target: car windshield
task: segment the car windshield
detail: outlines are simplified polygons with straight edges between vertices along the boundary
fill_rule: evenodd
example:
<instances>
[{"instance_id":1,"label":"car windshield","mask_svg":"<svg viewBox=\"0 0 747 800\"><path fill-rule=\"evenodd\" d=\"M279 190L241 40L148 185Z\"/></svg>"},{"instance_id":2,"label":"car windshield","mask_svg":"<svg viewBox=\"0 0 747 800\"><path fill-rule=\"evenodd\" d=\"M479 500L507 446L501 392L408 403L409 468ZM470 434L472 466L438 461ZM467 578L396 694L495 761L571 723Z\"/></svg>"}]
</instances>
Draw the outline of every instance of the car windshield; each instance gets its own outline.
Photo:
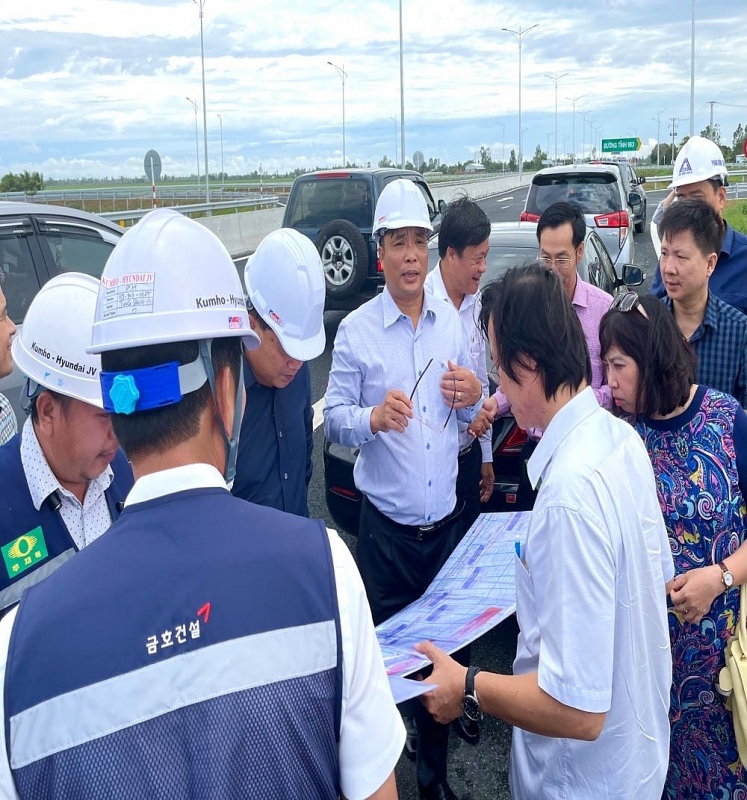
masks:
<instances>
[{"instance_id":1,"label":"car windshield","mask_svg":"<svg viewBox=\"0 0 747 800\"><path fill-rule=\"evenodd\" d=\"M621 200L614 175L602 173L585 175L538 175L534 178L527 201L526 211L533 214L540 215L553 203L564 201L577 203L585 214L600 214L613 213L621 210Z\"/></svg>"},{"instance_id":2,"label":"car windshield","mask_svg":"<svg viewBox=\"0 0 747 800\"><path fill-rule=\"evenodd\" d=\"M303 181L295 193L293 208L289 209L288 226L296 228L303 227L320 228L330 221L337 219L344 219L359 227L372 227L373 213L369 184L367 180L348 177Z\"/></svg>"},{"instance_id":3,"label":"car windshield","mask_svg":"<svg viewBox=\"0 0 747 800\"><path fill-rule=\"evenodd\" d=\"M519 246L508 244L491 244L488 256L486 271L481 280L481 287L499 278L512 267L519 266L537 259L538 251L536 241L529 246Z\"/></svg>"}]
</instances>

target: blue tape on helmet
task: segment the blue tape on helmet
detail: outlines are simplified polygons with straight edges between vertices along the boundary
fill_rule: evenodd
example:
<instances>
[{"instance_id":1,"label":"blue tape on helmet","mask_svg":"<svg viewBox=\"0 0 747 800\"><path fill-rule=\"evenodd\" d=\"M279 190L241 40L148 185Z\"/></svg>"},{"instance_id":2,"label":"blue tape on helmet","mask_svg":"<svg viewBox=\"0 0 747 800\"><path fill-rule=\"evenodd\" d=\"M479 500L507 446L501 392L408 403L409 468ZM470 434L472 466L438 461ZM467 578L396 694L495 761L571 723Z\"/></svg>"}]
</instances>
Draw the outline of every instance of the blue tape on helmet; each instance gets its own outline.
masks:
<instances>
[{"instance_id":1,"label":"blue tape on helmet","mask_svg":"<svg viewBox=\"0 0 747 800\"><path fill-rule=\"evenodd\" d=\"M175 361L153 367L119 372L101 372L100 379L105 410L110 413L130 414L178 403L182 398L179 376L179 364Z\"/></svg>"}]
</instances>

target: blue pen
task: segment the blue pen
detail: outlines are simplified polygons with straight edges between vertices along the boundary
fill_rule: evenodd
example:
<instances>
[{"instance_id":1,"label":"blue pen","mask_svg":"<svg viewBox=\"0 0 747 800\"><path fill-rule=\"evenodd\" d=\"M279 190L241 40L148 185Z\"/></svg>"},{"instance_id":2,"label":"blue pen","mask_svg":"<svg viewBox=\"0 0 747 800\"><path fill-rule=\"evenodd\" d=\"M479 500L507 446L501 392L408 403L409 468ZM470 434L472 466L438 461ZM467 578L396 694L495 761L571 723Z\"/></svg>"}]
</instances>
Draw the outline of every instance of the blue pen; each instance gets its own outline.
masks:
<instances>
[{"instance_id":1,"label":"blue pen","mask_svg":"<svg viewBox=\"0 0 747 800\"><path fill-rule=\"evenodd\" d=\"M522 557L522 548L520 539L518 535L517 535L515 539L515 550L517 557L521 559Z\"/></svg>"}]
</instances>

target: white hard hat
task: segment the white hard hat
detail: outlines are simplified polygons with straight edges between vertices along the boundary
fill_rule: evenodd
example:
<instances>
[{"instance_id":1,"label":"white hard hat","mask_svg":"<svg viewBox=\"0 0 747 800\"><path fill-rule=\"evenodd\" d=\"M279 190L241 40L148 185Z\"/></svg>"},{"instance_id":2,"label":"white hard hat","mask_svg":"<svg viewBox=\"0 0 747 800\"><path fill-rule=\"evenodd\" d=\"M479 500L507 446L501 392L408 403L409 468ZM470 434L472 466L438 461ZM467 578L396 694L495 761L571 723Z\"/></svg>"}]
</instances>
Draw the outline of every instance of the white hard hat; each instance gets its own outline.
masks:
<instances>
[{"instance_id":1,"label":"white hard hat","mask_svg":"<svg viewBox=\"0 0 747 800\"><path fill-rule=\"evenodd\" d=\"M119 240L107 262L102 275L90 352L96 353L133 347L164 343L241 336L248 350L258 346L259 340L250 327L239 275L226 249L217 237L202 225L171 209L159 209L149 213Z\"/></svg>"},{"instance_id":2,"label":"white hard hat","mask_svg":"<svg viewBox=\"0 0 747 800\"><path fill-rule=\"evenodd\" d=\"M669 188L673 188L715 178L719 179L726 185L728 173L722 151L717 144L701 136L693 136L688 139L676 158L673 173L673 180Z\"/></svg>"},{"instance_id":3,"label":"white hard hat","mask_svg":"<svg viewBox=\"0 0 747 800\"><path fill-rule=\"evenodd\" d=\"M267 235L247 262L244 273L246 290L252 305L257 313L274 332L287 355L296 360L309 361L322 353L326 343L323 319L325 296L325 281L322 263L317 249L307 237L290 228L281 228Z\"/></svg>"},{"instance_id":4,"label":"white hard hat","mask_svg":"<svg viewBox=\"0 0 747 800\"><path fill-rule=\"evenodd\" d=\"M98 407L103 407L100 383L100 357L86 353L90 340L100 281L87 274L67 273L54 277L44 285L34 298L27 311L21 331L14 339L12 345L13 360L27 379L23 392L24 407L41 390L47 389Z\"/></svg>"},{"instance_id":5,"label":"white hard hat","mask_svg":"<svg viewBox=\"0 0 747 800\"><path fill-rule=\"evenodd\" d=\"M423 194L414 181L407 179L397 179L386 185L380 195L375 210L372 234L376 237L389 230L406 227L418 227L433 231L427 206Z\"/></svg>"}]
</instances>

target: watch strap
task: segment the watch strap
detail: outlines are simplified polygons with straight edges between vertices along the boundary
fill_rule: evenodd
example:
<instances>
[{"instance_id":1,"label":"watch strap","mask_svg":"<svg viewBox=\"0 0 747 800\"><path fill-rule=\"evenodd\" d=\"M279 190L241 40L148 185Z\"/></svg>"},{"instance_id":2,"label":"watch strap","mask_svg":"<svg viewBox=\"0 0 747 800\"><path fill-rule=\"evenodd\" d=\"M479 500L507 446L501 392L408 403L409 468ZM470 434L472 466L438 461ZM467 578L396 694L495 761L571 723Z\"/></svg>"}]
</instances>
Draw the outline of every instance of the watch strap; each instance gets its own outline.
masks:
<instances>
[{"instance_id":1,"label":"watch strap","mask_svg":"<svg viewBox=\"0 0 747 800\"><path fill-rule=\"evenodd\" d=\"M473 666L468 667L465 682L465 695L475 696L475 678L476 674L482 671L480 667Z\"/></svg>"},{"instance_id":2,"label":"watch strap","mask_svg":"<svg viewBox=\"0 0 747 800\"><path fill-rule=\"evenodd\" d=\"M724 561L719 561L717 566L721 569L722 575L722 583L726 584L725 576L727 573L731 575L732 574L728 567L725 565Z\"/></svg>"}]
</instances>

